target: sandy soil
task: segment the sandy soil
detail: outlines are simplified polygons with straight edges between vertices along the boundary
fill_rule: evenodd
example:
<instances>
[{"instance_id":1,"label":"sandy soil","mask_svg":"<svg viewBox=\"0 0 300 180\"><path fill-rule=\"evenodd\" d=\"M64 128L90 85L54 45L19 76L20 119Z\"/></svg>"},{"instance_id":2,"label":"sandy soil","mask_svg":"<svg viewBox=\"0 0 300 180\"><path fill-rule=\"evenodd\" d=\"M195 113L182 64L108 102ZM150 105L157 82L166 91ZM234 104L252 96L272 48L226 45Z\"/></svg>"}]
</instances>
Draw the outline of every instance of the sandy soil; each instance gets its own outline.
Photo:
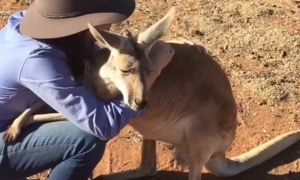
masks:
<instances>
[{"instance_id":1,"label":"sandy soil","mask_svg":"<svg viewBox=\"0 0 300 180\"><path fill-rule=\"evenodd\" d=\"M129 29L134 32L144 29L163 16L170 6L175 6L178 10L176 19L165 39L183 37L205 46L226 71L231 81L237 101L239 110L239 125L236 139L228 152L228 156L235 156L247 151L254 147L259 145L282 133L298 129L300 120L299 100L300 74L298 70L300 66L300 0L243 0L239 1L233 0L151 0L145 1L137 0L138 6L133 16L127 21L113 27L114 31L121 32ZM272 159L240 175L229 178L218 178L205 171L203 175L204 180L230 179L237 180L241 179L246 180L295 180L300 179L300 162L298 158L300 154L300 142ZM126 127L119 136L110 142L104 158L95 170L94 176L131 169L138 167L141 137L130 127ZM147 179L158 180L187 180L187 166L176 166L173 146L158 141L157 155L158 159L158 175ZM25 8L30 4L30 0L0 0L0 27L4 27L6 18L12 13ZM37 179L45 179L46 172L31 177Z\"/></svg>"}]
</instances>

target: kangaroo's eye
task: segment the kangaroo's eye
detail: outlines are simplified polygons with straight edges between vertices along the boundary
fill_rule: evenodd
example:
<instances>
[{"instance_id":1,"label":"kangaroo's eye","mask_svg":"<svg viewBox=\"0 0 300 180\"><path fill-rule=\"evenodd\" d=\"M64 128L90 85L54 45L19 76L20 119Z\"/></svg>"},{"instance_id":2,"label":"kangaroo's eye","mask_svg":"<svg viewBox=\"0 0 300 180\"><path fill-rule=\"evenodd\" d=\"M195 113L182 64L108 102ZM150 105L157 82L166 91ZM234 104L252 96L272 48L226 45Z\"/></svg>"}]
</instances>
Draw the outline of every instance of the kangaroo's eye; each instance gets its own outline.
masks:
<instances>
[{"instance_id":1,"label":"kangaroo's eye","mask_svg":"<svg viewBox=\"0 0 300 180\"><path fill-rule=\"evenodd\" d=\"M128 69L120 69L121 72L126 74L131 73L132 73L134 69L132 68Z\"/></svg>"}]
</instances>

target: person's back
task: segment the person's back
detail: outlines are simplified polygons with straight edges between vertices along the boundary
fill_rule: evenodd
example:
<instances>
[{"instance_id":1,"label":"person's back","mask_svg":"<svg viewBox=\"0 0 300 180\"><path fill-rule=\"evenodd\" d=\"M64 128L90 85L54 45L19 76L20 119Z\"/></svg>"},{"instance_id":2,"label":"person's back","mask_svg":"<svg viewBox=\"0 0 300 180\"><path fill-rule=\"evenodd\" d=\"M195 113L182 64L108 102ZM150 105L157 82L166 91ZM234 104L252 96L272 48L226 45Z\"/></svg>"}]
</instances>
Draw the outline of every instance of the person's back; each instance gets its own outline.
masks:
<instances>
[{"instance_id":1,"label":"person's back","mask_svg":"<svg viewBox=\"0 0 300 180\"><path fill-rule=\"evenodd\" d=\"M38 96L20 83L20 73L23 67L25 61L29 54L29 53L42 47L45 48L50 48L49 46L31 38L21 35L19 29L20 23L24 16L24 11L12 15L8 20L7 24L0 32L0 88L0 132L5 130L15 117L16 117L20 114L26 109L39 99ZM33 67L32 71L38 76L39 74L39 69L34 67Z\"/></svg>"}]
</instances>

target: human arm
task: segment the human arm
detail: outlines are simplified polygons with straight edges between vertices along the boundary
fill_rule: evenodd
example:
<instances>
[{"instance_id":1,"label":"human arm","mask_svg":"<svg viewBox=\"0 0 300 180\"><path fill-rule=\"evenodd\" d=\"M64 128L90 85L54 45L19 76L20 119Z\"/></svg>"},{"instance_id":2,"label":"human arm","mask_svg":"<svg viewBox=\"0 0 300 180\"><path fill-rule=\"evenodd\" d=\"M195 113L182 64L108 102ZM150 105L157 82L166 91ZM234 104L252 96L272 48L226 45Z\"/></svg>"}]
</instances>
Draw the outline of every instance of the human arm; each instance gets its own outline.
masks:
<instances>
[{"instance_id":1,"label":"human arm","mask_svg":"<svg viewBox=\"0 0 300 180\"><path fill-rule=\"evenodd\" d=\"M45 102L58 112L65 116L70 121L83 130L100 138L100 139L107 140L112 138L118 134L122 128L126 126L132 117L138 116L143 112L139 111L134 111L124 104L120 98L106 103L101 101L86 88L75 81L72 76L63 53L61 51L53 49L39 49L30 54L24 64L20 72L20 77L19 79L20 83L29 89Z\"/></svg>"}]
</instances>

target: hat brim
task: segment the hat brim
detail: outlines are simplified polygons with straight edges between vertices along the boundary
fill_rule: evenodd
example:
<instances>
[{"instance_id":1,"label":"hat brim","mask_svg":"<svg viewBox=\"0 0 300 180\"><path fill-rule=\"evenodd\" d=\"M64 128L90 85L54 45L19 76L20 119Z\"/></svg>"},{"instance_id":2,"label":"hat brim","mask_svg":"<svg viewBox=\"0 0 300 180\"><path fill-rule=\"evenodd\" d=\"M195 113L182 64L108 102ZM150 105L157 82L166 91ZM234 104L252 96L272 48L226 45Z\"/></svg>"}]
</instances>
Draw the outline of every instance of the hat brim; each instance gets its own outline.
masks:
<instances>
[{"instance_id":1,"label":"hat brim","mask_svg":"<svg viewBox=\"0 0 300 180\"><path fill-rule=\"evenodd\" d=\"M132 14L135 9L135 0L109 0L103 6L98 8L95 12L88 14L72 18L53 19L44 17L38 13L33 3L28 9L20 25L20 31L23 35L38 39L50 39L63 37L78 33L84 30L88 29L87 23L90 23L94 26L117 23L126 20Z\"/></svg>"}]
</instances>

